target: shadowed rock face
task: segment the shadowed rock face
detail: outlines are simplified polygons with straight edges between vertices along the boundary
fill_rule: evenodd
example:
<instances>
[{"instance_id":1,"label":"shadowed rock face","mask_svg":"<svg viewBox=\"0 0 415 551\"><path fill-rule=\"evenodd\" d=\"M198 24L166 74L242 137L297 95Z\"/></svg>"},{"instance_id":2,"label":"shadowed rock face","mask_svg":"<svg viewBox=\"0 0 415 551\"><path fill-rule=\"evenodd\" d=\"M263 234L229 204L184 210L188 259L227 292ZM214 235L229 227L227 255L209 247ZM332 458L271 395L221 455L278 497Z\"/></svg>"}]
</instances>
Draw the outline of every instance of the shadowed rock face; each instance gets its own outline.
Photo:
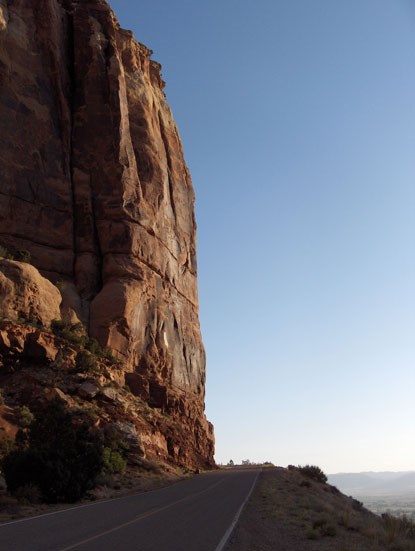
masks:
<instances>
[{"instance_id":1,"label":"shadowed rock face","mask_svg":"<svg viewBox=\"0 0 415 551\"><path fill-rule=\"evenodd\" d=\"M186 450L187 463L213 463L213 428L204 417L205 356L199 329L194 208L194 194L177 129L164 95L159 63L150 60L151 51L136 41L131 32L122 30L107 3L102 0L0 0L0 113L2 124L0 136L0 244L12 250L29 249L34 264L43 275L62 289L63 310L74 312L88 328L90 334L112 350L126 365L127 379L134 392L179 419L188 434L192 453ZM181 453L171 441L171 456L177 456Z\"/></svg>"}]
</instances>

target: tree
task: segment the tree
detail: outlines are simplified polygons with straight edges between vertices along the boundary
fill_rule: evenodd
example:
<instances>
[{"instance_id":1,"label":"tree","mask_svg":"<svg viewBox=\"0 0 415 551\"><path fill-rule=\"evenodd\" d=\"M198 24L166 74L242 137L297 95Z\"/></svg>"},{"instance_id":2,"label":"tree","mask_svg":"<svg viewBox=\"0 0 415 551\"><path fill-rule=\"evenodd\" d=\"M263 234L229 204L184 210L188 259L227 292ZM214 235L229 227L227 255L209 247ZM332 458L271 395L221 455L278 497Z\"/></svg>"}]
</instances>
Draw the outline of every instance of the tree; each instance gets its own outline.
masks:
<instances>
[{"instance_id":1,"label":"tree","mask_svg":"<svg viewBox=\"0 0 415 551\"><path fill-rule=\"evenodd\" d=\"M10 452L2 461L2 466L9 492L15 493L22 486L34 485L38 486L43 499L48 502L58 502L62 501L73 502L78 500L89 490L93 487L97 476L101 471L104 463L103 456L103 444L102 435L93 430L85 423L78 426L74 424L72 416L65 408L60 400L51 401L36 417L25 434L24 430L18 434L16 449Z\"/></svg>"},{"instance_id":2,"label":"tree","mask_svg":"<svg viewBox=\"0 0 415 551\"><path fill-rule=\"evenodd\" d=\"M228 466L234 466L234 462L231 458L228 463Z\"/></svg>"}]
</instances>

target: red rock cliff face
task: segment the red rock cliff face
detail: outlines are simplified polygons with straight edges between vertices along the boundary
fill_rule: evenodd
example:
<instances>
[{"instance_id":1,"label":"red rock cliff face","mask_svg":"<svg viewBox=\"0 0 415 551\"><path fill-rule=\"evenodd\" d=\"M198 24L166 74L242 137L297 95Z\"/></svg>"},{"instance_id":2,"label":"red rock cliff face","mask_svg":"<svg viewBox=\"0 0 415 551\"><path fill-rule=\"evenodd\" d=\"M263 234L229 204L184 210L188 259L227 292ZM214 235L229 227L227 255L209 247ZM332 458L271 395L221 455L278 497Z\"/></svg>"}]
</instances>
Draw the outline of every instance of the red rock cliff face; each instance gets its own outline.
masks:
<instances>
[{"instance_id":1,"label":"red rock cliff face","mask_svg":"<svg viewBox=\"0 0 415 551\"><path fill-rule=\"evenodd\" d=\"M63 311L82 320L90 334L109 347L125 364L127 382L134 392L181 421L190 443L185 462L192 464L213 464L213 429L204 416L205 357L199 329L195 246L194 194L176 126L164 95L159 63L150 60L151 51L136 41L131 33L120 28L108 4L102 0L0 0L0 114L2 129L0 136L0 244L12 249L30 250L33 263L43 275L63 288ZM179 460L182 453L172 438L167 444L170 456Z\"/></svg>"}]
</instances>

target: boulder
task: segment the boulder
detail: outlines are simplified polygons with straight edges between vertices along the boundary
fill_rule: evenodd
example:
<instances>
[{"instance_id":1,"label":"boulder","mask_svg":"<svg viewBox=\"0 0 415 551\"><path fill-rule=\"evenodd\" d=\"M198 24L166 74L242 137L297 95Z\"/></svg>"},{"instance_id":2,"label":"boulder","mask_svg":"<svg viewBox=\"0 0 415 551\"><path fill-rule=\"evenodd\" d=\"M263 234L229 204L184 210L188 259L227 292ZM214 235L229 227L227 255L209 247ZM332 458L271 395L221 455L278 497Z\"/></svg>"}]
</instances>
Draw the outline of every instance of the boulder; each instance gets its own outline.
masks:
<instances>
[{"instance_id":1,"label":"boulder","mask_svg":"<svg viewBox=\"0 0 415 551\"><path fill-rule=\"evenodd\" d=\"M26 263L0 258L0 294L1 298L0 307L0 316L4 318L9 318L15 320L20 318L39 323L48 328L53 319L60 319L60 310L61 296L59 291L50 281L43 277L35 267Z\"/></svg>"},{"instance_id":2,"label":"boulder","mask_svg":"<svg viewBox=\"0 0 415 551\"><path fill-rule=\"evenodd\" d=\"M80 397L84 399L91 400L96 397L99 391L100 390L98 386L93 383L88 382L84 382L78 389L78 393Z\"/></svg>"},{"instance_id":3,"label":"boulder","mask_svg":"<svg viewBox=\"0 0 415 551\"><path fill-rule=\"evenodd\" d=\"M24 354L27 359L42 364L55 361L60 348L54 336L43 332L37 331L34 333L29 334L25 343Z\"/></svg>"},{"instance_id":4,"label":"boulder","mask_svg":"<svg viewBox=\"0 0 415 551\"><path fill-rule=\"evenodd\" d=\"M74 404L73 400L66 394L61 390L60 389L55 387L56 388L48 388L44 390L44 393L47 400L50 401L57 399L65 403L68 407L72 407Z\"/></svg>"},{"instance_id":5,"label":"boulder","mask_svg":"<svg viewBox=\"0 0 415 551\"><path fill-rule=\"evenodd\" d=\"M119 394L115 388L111 387L105 387L101 389L100 393L104 399L105 399L111 402L115 402L119 400Z\"/></svg>"},{"instance_id":6,"label":"boulder","mask_svg":"<svg viewBox=\"0 0 415 551\"><path fill-rule=\"evenodd\" d=\"M145 450L142 443L141 439L138 434L136 427L133 423L127 422L118 421L111 426L118 434L123 441L128 444L130 453L134 455L135 454L142 456L146 455L145 454Z\"/></svg>"}]
</instances>

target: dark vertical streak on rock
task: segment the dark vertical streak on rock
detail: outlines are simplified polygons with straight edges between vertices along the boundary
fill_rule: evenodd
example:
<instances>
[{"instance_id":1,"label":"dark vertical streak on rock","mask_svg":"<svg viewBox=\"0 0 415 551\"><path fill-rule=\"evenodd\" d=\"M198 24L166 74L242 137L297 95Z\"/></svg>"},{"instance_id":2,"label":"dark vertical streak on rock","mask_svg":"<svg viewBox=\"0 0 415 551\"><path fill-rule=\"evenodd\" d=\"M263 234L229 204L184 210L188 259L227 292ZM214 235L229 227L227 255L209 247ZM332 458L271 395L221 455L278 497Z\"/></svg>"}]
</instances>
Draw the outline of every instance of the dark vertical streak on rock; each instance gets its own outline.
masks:
<instances>
[{"instance_id":1,"label":"dark vertical streak on rock","mask_svg":"<svg viewBox=\"0 0 415 551\"><path fill-rule=\"evenodd\" d=\"M172 210L175 218L177 221L177 216L174 195L174 188L172 178L173 167L172 166L172 162L169 145L164 124L161 117L160 112L158 115L160 130L161 135L165 151L167 163L168 173L168 178L170 199Z\"/></svg>"},{"instance_id":2,"label":"dark vertical streak on rock","mask_svg":"<svg viewBox=\"0 0 415 551\"><path fill-rule=\"evenodd\" d=\"M69 160L70 179L72 203L73 229L72 242L73 240L73 260L72 264L73 268L73 277L75 277L76 269L77 246L76 233L75 200L73 172L73 143L74 139L73 135L74 121L74 101L76 81L75 72L74 29L74 25L72 13L66 12L67 28L67 49L68 63L67 67L69 78L69 101L70 123L70 137Z\"/></svg>"}]
</instances>

